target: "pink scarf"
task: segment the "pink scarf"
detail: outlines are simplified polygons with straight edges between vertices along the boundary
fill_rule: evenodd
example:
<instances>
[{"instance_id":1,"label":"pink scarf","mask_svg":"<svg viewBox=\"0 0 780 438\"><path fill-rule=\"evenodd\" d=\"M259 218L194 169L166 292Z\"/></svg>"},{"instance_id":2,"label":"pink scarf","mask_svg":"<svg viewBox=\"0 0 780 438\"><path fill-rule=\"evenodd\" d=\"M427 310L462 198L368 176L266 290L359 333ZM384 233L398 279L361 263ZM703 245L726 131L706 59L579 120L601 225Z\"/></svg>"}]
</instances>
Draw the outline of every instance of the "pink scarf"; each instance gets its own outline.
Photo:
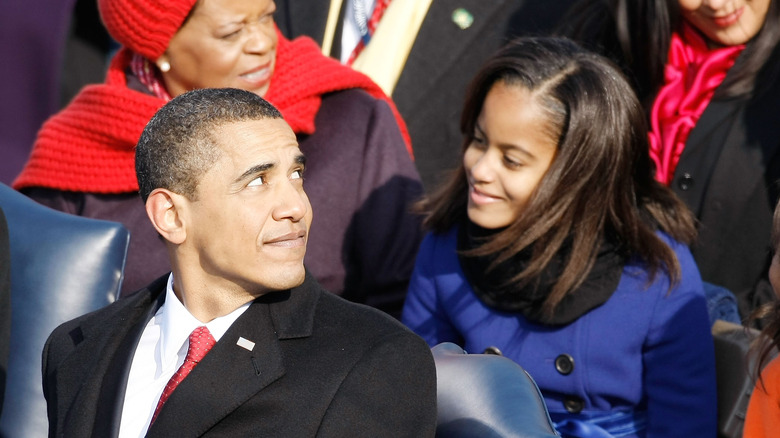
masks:
<instances>
[{"instance_id":1,"label":"pink scarf","mask_svg":"<svg viewBox=\"0 0 780 438\"><path fill-rule=\"evenodd\" d=\"M745 45L739 45L709 50L705 39L689 25L683 24L681 33L673 32L665 73L665 83L655 99L650 117L651 129L649 133L650 155L656 165L656 179L667 185L671 183L678 162L690 133L712 98L716 89L721 83L743 49Z\"/></svg>"}]
</instances>

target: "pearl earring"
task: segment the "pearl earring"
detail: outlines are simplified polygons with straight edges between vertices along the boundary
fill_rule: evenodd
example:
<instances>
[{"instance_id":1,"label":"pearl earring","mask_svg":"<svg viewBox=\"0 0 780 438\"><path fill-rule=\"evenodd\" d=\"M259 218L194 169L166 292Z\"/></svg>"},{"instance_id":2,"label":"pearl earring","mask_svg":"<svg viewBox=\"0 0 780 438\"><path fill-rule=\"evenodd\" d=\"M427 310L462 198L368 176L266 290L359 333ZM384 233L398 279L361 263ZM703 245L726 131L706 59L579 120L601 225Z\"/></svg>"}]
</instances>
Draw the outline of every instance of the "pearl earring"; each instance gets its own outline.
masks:
<instances>
[{"instance_id":1,"label":"pearl earring","mask_svg":"<svg viewBox=\"0 0 780 438\"><path fill-rule=\"evenodd\" d=\"M159 65L160 70L165 73L169 71L170 71L171 67L170 63L167 61L161 61Z\"/></svg>"}]
</instances>

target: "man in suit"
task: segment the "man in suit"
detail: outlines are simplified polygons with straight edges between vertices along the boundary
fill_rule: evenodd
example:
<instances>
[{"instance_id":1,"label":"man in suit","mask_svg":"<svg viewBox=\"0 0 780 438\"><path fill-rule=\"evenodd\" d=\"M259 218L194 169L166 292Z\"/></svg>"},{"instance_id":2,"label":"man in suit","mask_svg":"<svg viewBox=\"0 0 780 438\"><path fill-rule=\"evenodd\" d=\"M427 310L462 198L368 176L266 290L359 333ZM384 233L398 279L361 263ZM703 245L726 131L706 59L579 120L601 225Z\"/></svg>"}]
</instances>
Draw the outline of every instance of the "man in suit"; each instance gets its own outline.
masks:
<instances>
[{"instance_id":1,"label":"man in suit","mask_svg":"<svg viewBox=\"0 0 780 438\"><path fill-rule=\"evenodd\" d=\"M43 380L51 436L149 437L186 436L430 436L436 424L435 371L431 354L425 343L386 314L326 293L305 270L302 262L313 212L303 188L304 159L293 132L275 108L254 93L231 89L202 89L183 94L165 105L146 126L136 149L136 170L148 217L167 245L173 271L143 290L98 311L63 324L52 333L44 348Z\"/></svg>"},{"instance_id":2,"label":"man in suit","mask_svg":"<svg viewBox=\"0 0 780 438\"><path fill-rule=\"evenodd\" d=\"M447 171L456 167L462 141L459 122L465 94L468 84L486 59L510 38L526 34L541 35L551 33L574 0L548 0L541 2L522 0L353 0L313 1L309 0L276 0L274 19L281 32L287 37L309 36L322 46L325 54L348 63L360 36L354 10L357 5L364 10L366 18L378 18L376 33L361 37L368 42L351 65L374 79L393 100L406 123L412 140L416 164L426 191L431 192L444 178ZM381 14L374 13L379 4L387 6Z\"/></svg>"}]
</instances>

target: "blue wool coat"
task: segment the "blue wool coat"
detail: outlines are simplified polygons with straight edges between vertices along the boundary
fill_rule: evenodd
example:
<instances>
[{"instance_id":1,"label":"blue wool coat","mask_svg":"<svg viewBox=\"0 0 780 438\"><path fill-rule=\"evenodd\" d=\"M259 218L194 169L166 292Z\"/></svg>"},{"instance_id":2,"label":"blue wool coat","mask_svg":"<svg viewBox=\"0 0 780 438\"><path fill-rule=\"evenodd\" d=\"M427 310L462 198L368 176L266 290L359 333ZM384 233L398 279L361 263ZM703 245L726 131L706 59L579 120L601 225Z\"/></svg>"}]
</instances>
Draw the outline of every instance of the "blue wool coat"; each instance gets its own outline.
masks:
<instances>
[{"instance_id":1,"label":"blue wool coat","mask_svg":"<svg viewBox=\"0 0 780 438\"><path fill-rule=\"evenodd\" d=\"M558 421L632 409L647 416L646 429L626 436L651 437L715 437L717 424L714 351L701 278L688 248L661 235L674 251L681 266L681 280L669 291L669 277L660 271L651 283L645 270L638 262L629 262L625 267L617 289L608 301L565 326L545 326L530 321L518 313L503 312L492 309L479 300L466 280L456 253L457 228L443 234L429 234L425 239L418 255L403 313L403 322L432 346L445 341L455 342L471 353L480 353L488 347L496 347L527 370L539 385L553 420Z\"/></svg>"}]
</instances>

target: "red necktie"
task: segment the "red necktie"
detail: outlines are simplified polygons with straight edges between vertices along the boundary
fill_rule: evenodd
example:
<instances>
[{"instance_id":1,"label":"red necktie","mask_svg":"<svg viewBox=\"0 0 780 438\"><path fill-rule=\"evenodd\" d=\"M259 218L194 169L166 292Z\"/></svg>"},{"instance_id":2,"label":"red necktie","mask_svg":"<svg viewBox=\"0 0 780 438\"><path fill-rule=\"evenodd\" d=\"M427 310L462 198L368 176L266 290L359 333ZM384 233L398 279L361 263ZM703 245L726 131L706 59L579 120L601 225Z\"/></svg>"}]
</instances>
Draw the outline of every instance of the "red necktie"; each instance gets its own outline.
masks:
<instances>
[{"instance_id":1,"label":"red necktie","mask_svg":"<svg viewBox=\"0 0 780 438\"><path fill-rule=\"evenodd\" d=\"M171 394L177 386L192 370L203 358L216 343L216 342L206 326L202 326L197 328L190 334L188 351L184 362L168 382L159 400L150 424L154 422L160 410Z\"/></svg>"},{"instance_id":2,"label":"red necktie","mask_svg":"<svg viewBox=\"0 0 780 438\"><path fill-rule=\"evenodd\" d=\"M362 51L372 36L385 10L389 4L391 0L376 0L376 2L371 16L367 23L367 33L361 37L357 45L351 54L347 62L347 65L352 65L356 58Z\"/></svg>"}]
</instances>

